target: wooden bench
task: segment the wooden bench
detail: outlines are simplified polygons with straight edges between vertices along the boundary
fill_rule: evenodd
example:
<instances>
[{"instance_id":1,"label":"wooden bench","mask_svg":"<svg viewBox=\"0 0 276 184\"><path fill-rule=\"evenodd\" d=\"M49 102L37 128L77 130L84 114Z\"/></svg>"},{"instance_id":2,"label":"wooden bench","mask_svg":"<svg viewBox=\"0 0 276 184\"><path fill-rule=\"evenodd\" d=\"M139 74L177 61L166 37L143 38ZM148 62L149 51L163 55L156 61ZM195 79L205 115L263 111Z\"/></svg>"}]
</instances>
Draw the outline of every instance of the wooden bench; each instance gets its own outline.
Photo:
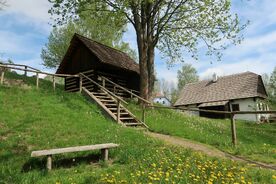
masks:
<instances>
[{"instance_id":1,"label":"wooden bench","mask_svg":"<svg viewBox=\"0 0 276 184\"><path fill-rule=\"evenodd\" d=\"M101 155L103 160L106 161L108 160L108 149L117 147L120 145L112 143L106 143L108 144L103 144L91 145L83 146L71 147L54 149L44 150L34 151L31 153L31 157L34 157L47 156L47 169L50 170L52 169L52 155L66 153L78 152L96 150L101 150Z\"/></svg>"}]
</instances>

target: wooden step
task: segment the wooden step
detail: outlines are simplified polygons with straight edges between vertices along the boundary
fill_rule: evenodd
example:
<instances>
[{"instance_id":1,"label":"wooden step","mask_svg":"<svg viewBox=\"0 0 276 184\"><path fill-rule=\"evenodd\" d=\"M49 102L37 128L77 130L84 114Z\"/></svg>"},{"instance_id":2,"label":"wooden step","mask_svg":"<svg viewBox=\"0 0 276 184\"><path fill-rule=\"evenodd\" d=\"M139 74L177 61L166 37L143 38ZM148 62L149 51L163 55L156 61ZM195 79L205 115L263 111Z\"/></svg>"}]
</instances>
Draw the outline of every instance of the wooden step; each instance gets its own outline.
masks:
<instances>
[{"instance_id":1,"label":"wooden step","mask_svg":"<svg viewBox=\"0 0 276 184\"><path fill-rule=\"evenodd\" d=\"M120 120L131 120L135 118L132 117L124 117L120 118Z\"/></svg>"},{"instance_id":2,"label":"wooden step","mask_svg":"<svg viewBox=\"0 0 276 184\"><path fill-rule=\"evenodd\" d=\"M101 99L103 100L100 99L101 102L116 102L113 100Z\"/></svg>"},{"instance_id":3,"label":"wooden step","mask_svg":"<svg viewBox=\"0 0 276 184\"><path fill-rule=\"evenodd\" d=\"M111 99L111 97L107 96L103 96L93 95L96 97L100 99L100 100L103 99Z\"/></svg>"},{"instance_id":4,"label":"wooden step","mask_svg":"<svg viewBox=\"0 0 276 184\"><path fill-rule=\"evenodd\" d=\"M107 108L112 111L113 109L113 111L116 110L117 112L117 108ZM125 110L121 108L120 111L125 111Z\"/></svg>"},{"instance_id":5,"label":"wooden step","mask_svg":"<svg viewBox=\"0 0 276 184\"><path fill-rule=\"evenodd\" d=\"M128 126L132 126L143 125L142 123L124 123L124 125Z\"/></svg>"},{"instance_id":6,"label":"wooden step","mask_svg":"<svg viewBox=\"0 0 276 184\"><path fill-rule=\"evenodd\" d=\"M113 107L118 105L116 104L103 104L108 107L113 106Z\"/></svg>"},{"instance_id":7,"label":"wooden step","mask_svg":"<svg viewBox=\"0 0 276 184\"><path fill-rule=\"evenodd\" d=\"M99 95L103 96L107 96L107 94L105 93L93 92L93 95L96 95L94 96L98 95L99 97Z\"/></svg>"},{"instance_id":8,"label":"wooden step","mask_svg":"<svg viewBox=\"0 0 276 184\"><path fill-rule=\"evenodd\" d=\"M129 113L125 112L121 112L120 115L129 115ZM113 114L117 115L117 112L113 113Z\"/></svg>"}]
</instances>

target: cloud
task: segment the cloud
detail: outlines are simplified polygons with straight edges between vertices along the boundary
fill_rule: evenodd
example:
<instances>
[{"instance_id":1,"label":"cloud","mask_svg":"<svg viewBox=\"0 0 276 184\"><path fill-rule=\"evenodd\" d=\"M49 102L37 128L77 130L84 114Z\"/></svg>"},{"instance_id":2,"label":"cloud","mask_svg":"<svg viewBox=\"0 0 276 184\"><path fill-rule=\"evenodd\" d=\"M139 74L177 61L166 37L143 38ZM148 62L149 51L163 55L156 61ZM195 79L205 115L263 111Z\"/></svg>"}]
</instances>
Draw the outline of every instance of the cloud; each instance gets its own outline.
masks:
<instances>
[{"instance_id":1,"label":"cloud","mask_svg":"<svg viewBox=\"0 0 276 184\"><path fill-rule=\"evenodd\" d=\"M51 5L48 1L49 0L8 0L8 6L5 11L9 12L10 13L16 13L21 14L33 20L41 22L48 22L50 17L49 13L48 15L48 10L50 9Z\"/></svg>"},{"instance_id":2,"label":"cloud","mask_svg":"<svg viewBox=\"0 0 276 184\"><path fill-rule=\"evenodd\" d=\"M51 4L47 1L49 0L8 0L7 5L8 3L8 7L2 12L2 15L7 16L12 16L17 20L15 20L17 24L24 24L36 29L38 31L43 32L48 34L51 28L49 24L50 20L50 16L48 13L49 8L50 10Z\"/></svg>"},{"instance_id":3,"label":"cloud","mask_svg":"<svg viewBox=\"0 0 276 184\"><path fill-rule=\"evenodd\" d=\"M276 38L276 31L271 31L273 32L269 32L269 33L256 36L245 39L240 45L234 46L225 51L225 57L232 57L239 58L244 56L253 55L264 55L270 52L275 52L276 50L275 46Z\"/></svg>"},{"instance_id":4,"label":"cloud","mask_svg":"<svg viewBox=\"0 0 276 184\"><path fill-rule=\"evenodd\" d=\"M269 56L265 58L254 58L248 59L238 62L234 63L220 64L216 66L209 68L199 73L200 79L210 79L210 78L215 72L218 76L222 76L249 71L256 73L260 75L264 73L269 73L274 69L270 66L274 64L275 64L273 60L270 59L270 56Z\"/></svg>"},{"instance_id":5,"label":"cloud","mask_svg":"<svg viewBox=\"0 0 276 184\"><path fill-rule=\"evenodd\" d=\"M158 70L157 74L157 78L160 79L164 79L169 82L172 83L174 83L176 86L177 82L177 70L174 68L169 69L166 67L158 67L157 70Z\"/></svg>"}]
</instances>

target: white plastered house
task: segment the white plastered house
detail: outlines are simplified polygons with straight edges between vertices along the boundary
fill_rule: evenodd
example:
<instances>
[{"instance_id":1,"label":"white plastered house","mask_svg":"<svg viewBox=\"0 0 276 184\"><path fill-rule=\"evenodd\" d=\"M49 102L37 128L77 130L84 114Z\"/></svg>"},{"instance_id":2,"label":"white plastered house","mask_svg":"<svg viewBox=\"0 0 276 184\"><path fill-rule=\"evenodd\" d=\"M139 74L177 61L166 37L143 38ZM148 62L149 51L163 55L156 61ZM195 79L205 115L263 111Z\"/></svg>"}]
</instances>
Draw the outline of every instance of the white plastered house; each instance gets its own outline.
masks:
<instances>
[{"instance_id":1,"label":"white plastered house","mask_svg":"<svg viewBox=\"0 0 276 184\"><path fill-rule=\"evenodd\" d=\"M179 97L174 106L179 107L197 108L205 110L230 111L248 111L265 110L269 110L267 104L266 106L265 100L267 97L267 93L261 77L260 75L250 72L243 72L245 73L236 74L222 77L218 77L214 75L212 80L204 80L199 82L187 84L182 90ZM265 117L267 118L267 115L261 114L239 114L235 115L235 119L245 120L258 122ZM206 112L190 112L193 114L204 117L213 118L227 118L227 115L221 114L217 114Z\"/></svg>"}]
</instances>

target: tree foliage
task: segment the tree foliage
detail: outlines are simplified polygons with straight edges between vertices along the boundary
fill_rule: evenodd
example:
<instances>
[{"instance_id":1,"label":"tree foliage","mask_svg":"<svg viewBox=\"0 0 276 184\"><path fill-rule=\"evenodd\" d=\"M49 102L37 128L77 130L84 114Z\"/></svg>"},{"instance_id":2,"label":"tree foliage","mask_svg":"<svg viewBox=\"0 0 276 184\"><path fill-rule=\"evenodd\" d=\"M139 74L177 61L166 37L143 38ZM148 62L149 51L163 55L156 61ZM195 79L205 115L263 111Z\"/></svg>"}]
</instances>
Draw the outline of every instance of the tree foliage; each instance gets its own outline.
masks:
<instances>
[{"instance_id":1,"label":"tree foliage","mask_svg":"<svg viewBox=\"0 0 276 184\"><path fill-rule=\"evenodd\" d=\"M262 79L268 95L268 99L273 105L276 104L276 66L271 74L267 74L267 73L262 74Z\"/></svg>"},{"instance_id":2,"label":"tree foliage","mask_svg":"<svg viewBox=\"0 0 276 184\"><path fill-rule=\"evenodd\" d=\"M180 91L185 85L189 83L196 82L199 80L199 77L195 68L190 64L184 64L181 69L182 70L178 70L177 74L178 84L178 90Z\"/></svg>"},{"instance_id":3,"label":"tree foliage","mask_svg":"<svg viewBox=\"0 0 276 184\"><path fill-rule=\"evenodd\" d=\"M80 12L96 12L107 11L111 13L118 13L124 15L128 23L132 24L136 32L137 44L139 55L140 72L141 80L140 86L142 98L148 98L153 89L155 79L154 74L154 62L155 48L159 49L165 57L168 57L170 62L174 63L176 61L183 60L183 53L191 54L189 55L197 60L198 56L198 49L204 47L207 55L213 55L220 59L222 50L226 48L230 44L239 44L243 37L239 34L245 26L239 23L238 16L231 13L231 0L196 0L194 1L184 0L94 0L91 9L91 0L84 0L80 1L74 0L48 0L54 4L49 12L54 15L59 15L56 20L59 25L73 16L78 19Z\"/></svg>"},{"instance_id":4,"label":"tree foliage","mask_svg":"<svg viewBox=\"0 0 276 184\"><path fill-rule=\"evenodd\" d=\"M122 17L118 17L117 19L111 18L105 13L98 14L97 16L91 17L91 15L86 15L86 13L82 13L82 17L78 20L73 21L71 20L67 22L68 23L58 27L54 27L48 39L48 42L42 50L41 55L45 66L50 68L54 68L58 66L62 60L70 44L70 41L75 33L77 33L109 46L117 49L127 53L135 60L137 60L136 52L130 48L129 44L122 41L122 37L125 30L126 32L126 27L124 23L122 23Z\"/></svg>"},{"instance_id":5,"label":"tree foliage","mask_svg":"<svg viewBox=\"0 0 276 184\"><path fill-rule=\"evenodd\" d=\"M270 94L274 101L276 102L276 67L275 67L270 77L269 84L269 88Z\"/></svg>"},{"instance_id":6,"label":"tree foliage","mask_svg":"<svg viewBox=\"0 0 276 184\"><path fill-rule=\"evenodd\" d=\"M155 95L160 94L164 95L166 97L171 101L174 96L173 96L176 89L175 86L174 82L166 80L167 79L162 78L160 79L158 79L155 83L154 91Z\"/></svg>"}]
</instances>

